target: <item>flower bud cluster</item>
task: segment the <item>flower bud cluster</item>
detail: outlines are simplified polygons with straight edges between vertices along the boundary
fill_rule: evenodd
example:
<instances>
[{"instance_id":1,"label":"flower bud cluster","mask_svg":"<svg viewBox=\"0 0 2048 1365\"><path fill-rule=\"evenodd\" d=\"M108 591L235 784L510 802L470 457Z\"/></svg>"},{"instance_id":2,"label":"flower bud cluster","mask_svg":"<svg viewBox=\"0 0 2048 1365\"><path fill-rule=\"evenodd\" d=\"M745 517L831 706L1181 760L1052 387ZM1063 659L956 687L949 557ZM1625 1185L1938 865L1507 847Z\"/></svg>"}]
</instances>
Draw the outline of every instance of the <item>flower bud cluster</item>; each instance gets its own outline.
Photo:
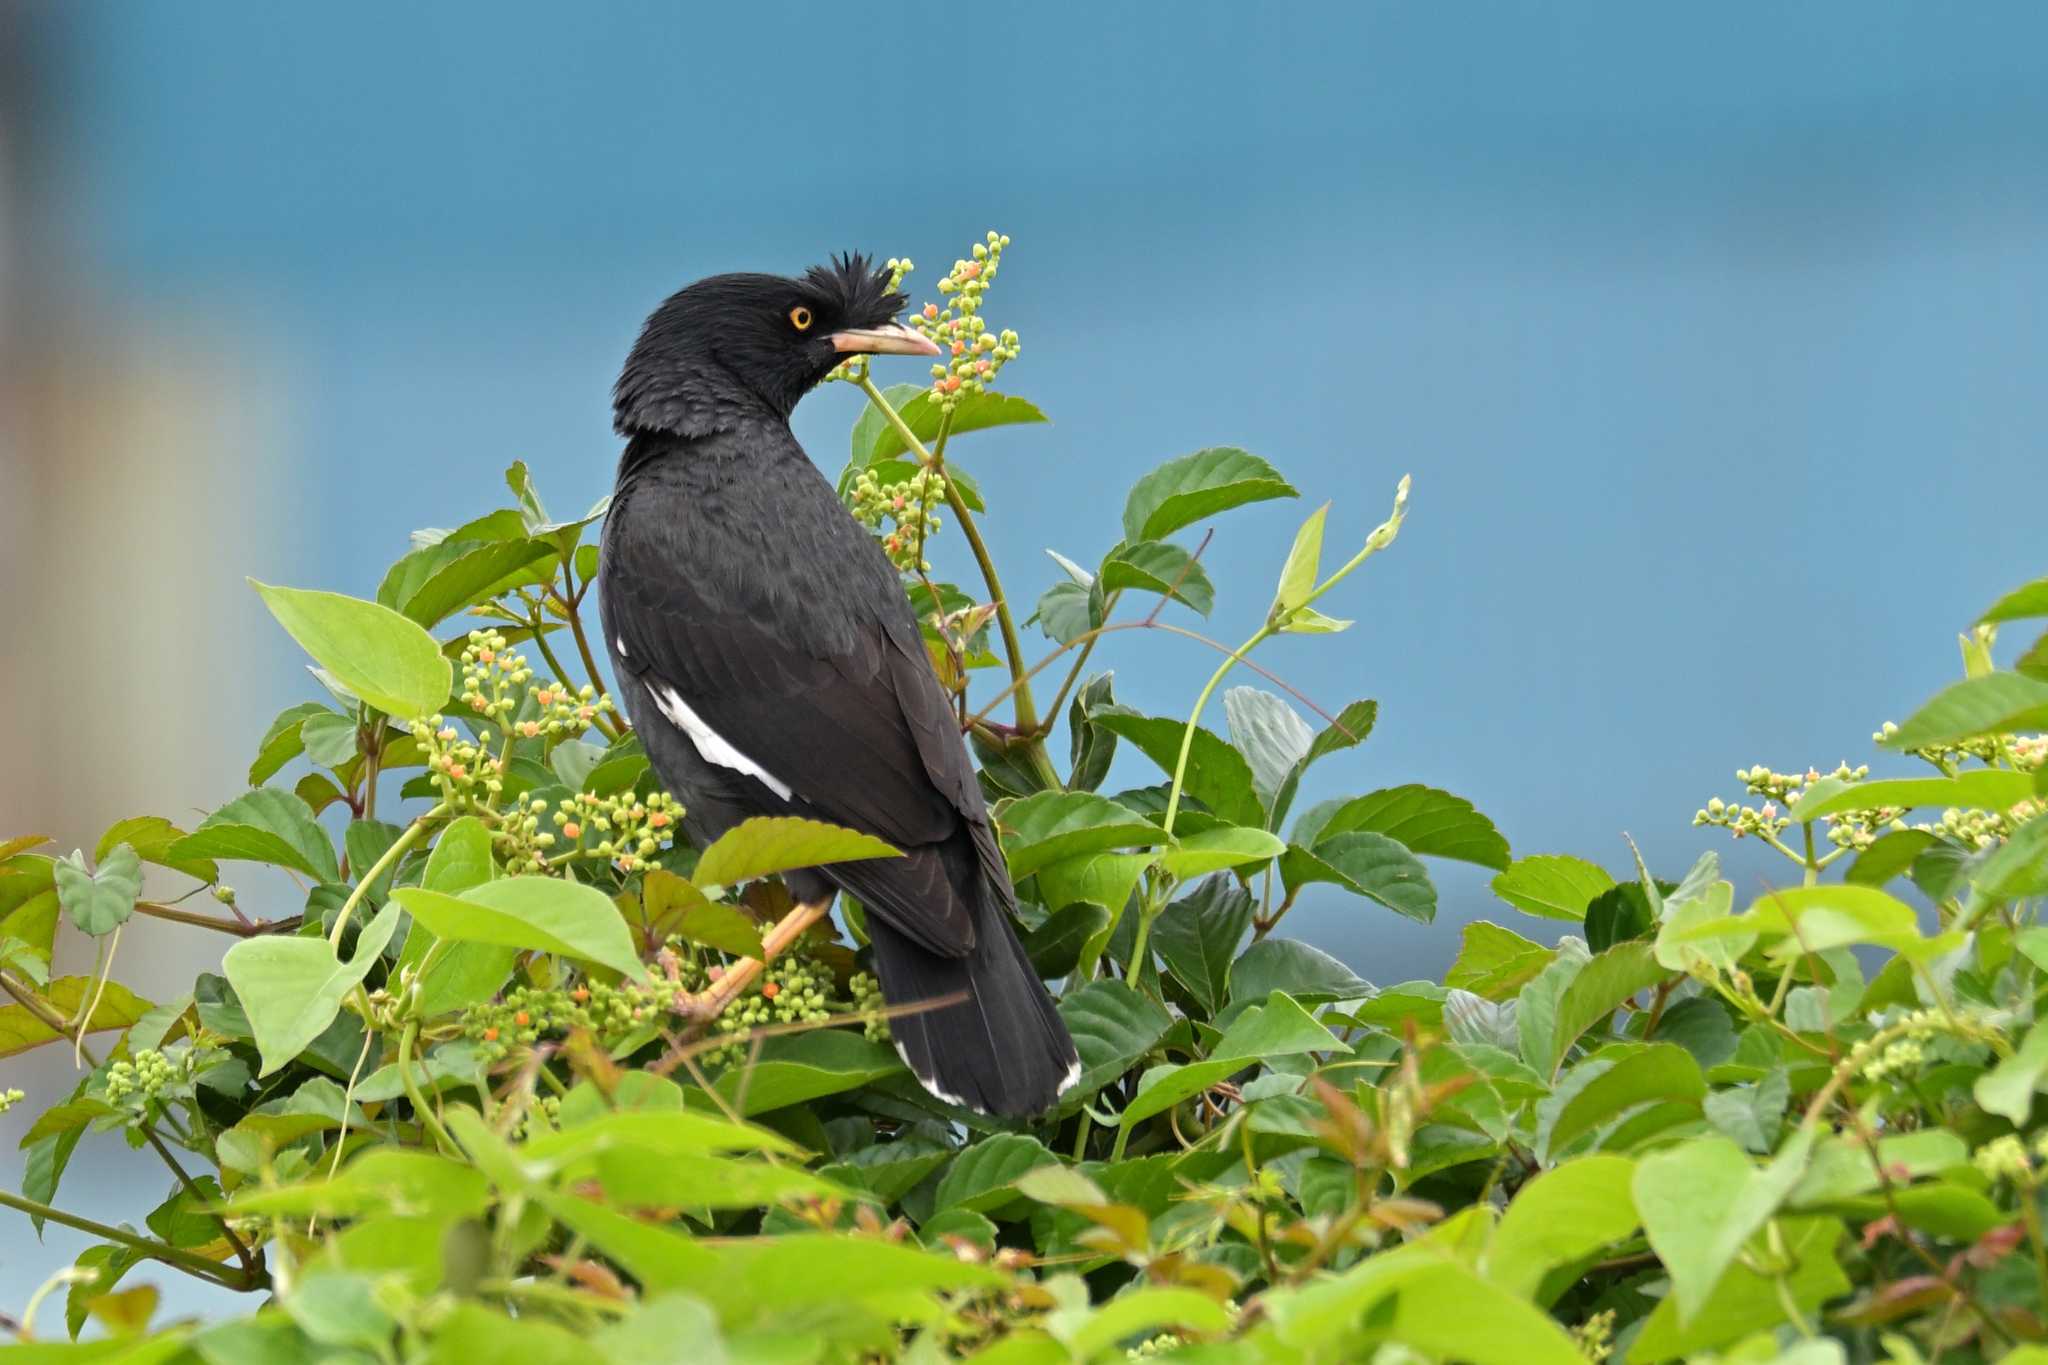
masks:
<instances>
[{"instance_id":1,"label":"flower bud cluster","mask_svg":"<svg viewBox=\"0 0 2048 1365\"><path fill-rule=\"evenodd\" d=\"M642 798L631 791L609 795L580 792L564 800L548 817L568 849L566 856L592 857L610 861L619 871L628 873L643 869L678 832L684 808L672 795L659 790ZM536 810L527 818L538 819Z\"/></svg>"},{"instance_id":2,"label":"flower bud cluster","mask_svg":"<svg viewBox=\"0 0 2048 1365\"><path fill-rule=\"evenodd\" d=\"M832 974L799 948L781 955L764 969L755 988L728 1007L714 1022L716 1032L731 1036L732 1041L707 1055L711 1061L729 1064L743 1061L748 1047L744 1036L753 1029L781 1024L822 1023L829 1021L835 1012L831 998ZM702 969L707 986L723 972L718 967Z\"/></svg>"},{"instance_id":3,"label":"flower bud cluster","mask_svg":"<svg viewBox=\"0 0 2048 1365\"><path fill-rule=\"evenodd\" d=\"M26 1097L25 1092L17 1088L11 1088L4 1090L0 1090L0 1114L4 1114Z\"/></svg>"},{"instance_id":4,"label":"flower bud cluster","mask_svg":"<svg viewBox=\"0 0 2048 1365\"><path fill-rule=\"evenodd\" d=\"M2018 1136L2009 1134L1994 1139L1980 1147L1973 1155L1973 1162L1981 1173L1989 1180L2010 1180L2020 1183L2032 1183L2033 1165L2025 1148Z\"/></svg>"},{"instance_id":5,"label":"flower bud cluster","mask_svg":"<svg viewBox=\"0 0 2048 1365\"><path fill-rule=\"evenodd\" d=\"M189 1076L195 1054L187 1049L176 1062L157 1049L145 1049L134 1053L130 1060L110 1062L104 1081L104 1097L109 1103L120 1104L133 1100L133 1108L157 1100L165 1088Z\"/></svg>"},{"instance_id":6,"label":"flower bud cluster","mask_svg":"<svg viewBox=\"0 0 2048 1365\"><path fill-rule=\"evenodd\" d=\"M906 572L929 572L932 565L923 557L927 541L942 528L939 510L947 500L945 475L934 469L920 468L910 479L884 486L872 470L864 470L857 478L849 494L853 517L877 531L885 519L893 524L891 531L879 537L885 553L898 568Z\"/></svg>"},{"instance_id":7,"label":"flower bud cluster","mask_svg":"<svg viewBox=\"0 0 2048 1365\"><path fill-rule=\"evenodd\" d=\"M491 730L482 730L476 743L465 738L438 713L424 721L414 721L410 730L422 750L427 768L444 801L453 806L490 803L502 790L502 761L488 750L493 738Z\"/></svg>"},{"instance_id":8,"label":"flower bud cluster","mask_svg":"<svg viewBox=\"0 0 2048 1365\"><path fill-rule=\"evenodd\" d=\"M616 986L594 981L580 981L571 987L551 989L523 986L507 991L500 1000L470 1007L462 1016L463 1031L489 1061L501 1061L516 1049L581 1030L594 1036L602 1047L612 1046L640 1027L660 1017L666 1003L664 991L628 982Z\"/></svg>"},{"instance_id":9,"label":"flower bud cluster","mask_svg":"<svg viewBox=\"0 0 2048 1365\"><path fill-rule=\"evenodd\" d=\"M514 1126L511 1134L514 1139L522 1142L558 1129L561 1099L554 1095L539 1095L532 1098Z\"/></svg>"},{"instance_id":10,"label":"flower bud cluster","mask_svg":"<svg viewBox=\"0 0 2048 1365\"><path fill-rule=\"evenodd\" d=\"M1973 759L1986 763L1994 762L2000 755L2001 737L1985 736L1948 744L1929 745L1905 751L1947 772L1952 772L1967 761ZM1874 742L1885 743L1895 736L1900 727L1894 722L1887 721L1871 735Z\"/></svg>"},{"instance_id":11,"label":"flower bud cluster","mask_svg":"<svg viewBox=\"0 0 2048 1365\"><path fill-rule=\"evenodd\" d=\"M1934 834L1943 839L1971 849L1986 849L2008 837L2015 825L2015 819L2005 814L1985 810L1949 808L1943 811L1937 820L1917 823L1911 827Z\"/></svg>"},{"instance_id":12,"label":"flower bud cluster","mask_svg":"<svg viewBox=\"0 0 2048 1365\"><path fill-rule=\"evenodd\" d=\"M1879 1082L1912 1072L1927 1059L1926 1044L1951 1027L1939 1011L1923 1009L1906 1013L1885 1027L1883 1039L1870 1038L1860 1041L1850 1050L1849 1063L1857 1072L1872 1082Z\"/></svg>"},{"instance_id":13,"label":"flower bud cluster","mask_svg":"<svg viewBox=\"0 0 2048 1365\"><path fill-rule=\"evenodd\" d=\"M1711 798L1704 808L1696 811L1693 821L1694 826L1711 826L1729 829L1736 839L1754 835L1775 837L1791 824L1790 819L1781 814L1775 802L1767 801L1759 808L1726 803L1719 798Z\"/></svg>"},{"instance_id":14,"label":"flower bud cluster","mask_svg":"<svg viewBox=\"0 0 2048 1365\"><path fill-rule=\"evenodd\" d=\"M885 1002L878 979L870 973L858 972L849 979L849 992L853 1009L863 1015L865 1036L872 1042L891 1042L891 1035L887 1018L879 1013Z\"/></svg>"},{"instance_id":15,"label":"flower bud cluster","mask_svg":"<svg viewBox=\"0 0 2048 1365\"><path fill-rule=\"evenodd\" d=\"M1867 765L1852 768L1845 763L1825 774L1812 767L1802 773L1779 773L1762 764L1737 770L1735 776L1751 795L1765 798L1760 806L1726 802L1716 797L1695 813L1693 825L1728 828L1736 838L1754 836L1775 838L1793 823L1780 809L1792 805L1808 787L1826 777L1849 783L1864 781L1870 771ZM1830 820L1828 837L1838 845L1866 847L1877 838L1871 827L1895 820L1900 812L1878 810L1850 813Z\"/></svg>"},{"instance_id":16,"label":"flower bud cluster","mask_svg":"<svg viewBox=\"0 0 2048 1365\"><path fill-rule=\"evenodd\" d=\"M986 292L998 272L1003 252L1011 239L993 231L973 247L971 258L956 261L951 272L936 285L946 300L945 307L929 303L911 318L912 325L942 349L942 359L932 365L932 397L943 411L951 412L962 393L982 393L1005 364L1019 354L1018 336L1012 329L991 330L981 315Z\"/></svg>"}]
</instances>

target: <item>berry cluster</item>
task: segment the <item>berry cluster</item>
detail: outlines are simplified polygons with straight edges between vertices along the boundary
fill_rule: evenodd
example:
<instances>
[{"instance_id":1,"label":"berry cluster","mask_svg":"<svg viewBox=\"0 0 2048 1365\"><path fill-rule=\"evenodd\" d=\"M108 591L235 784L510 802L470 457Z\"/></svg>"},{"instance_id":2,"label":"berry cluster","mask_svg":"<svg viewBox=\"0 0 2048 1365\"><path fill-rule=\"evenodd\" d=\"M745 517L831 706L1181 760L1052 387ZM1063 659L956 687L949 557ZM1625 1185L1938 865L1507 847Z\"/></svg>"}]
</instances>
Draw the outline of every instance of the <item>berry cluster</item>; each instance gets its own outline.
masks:
<instances>
[{"instance_id":1,"label":"berry cluster","mask_svg":"<svg viewBox=\"0 0 2048 1365\"><path fill-rule=\"evenodd\" d=\"M879 537L891 562L905 572L930 572L931 564L923 557L927 541L942 527L938 510L946 501L946 481L942 472L922 467L909 479L884 486L872 470L863 470L856 479L849 493L850 510L856 519L877 532L885 519L894 524L889 532Z\"/></svg>"},{"instance_id":2,"label":"berry cluster","mask_svg":"<svg viewBox=\"0 0 2048 1365\"><path fill-rule=\"evenodd\" d=\"M859 383L868 377L871 357L864 355L856 355L848 358L828 374L825 382L837 381ZM908 258L891 258L884 264L888 274L888 292L899 292L903 281L915 267L913 261Z\"/></svg>"},{"instance_id":3,"label":"berry cluster","mask_svg":"<svg viewBox=\"0 0 2048 1365\"><path fill-rule=\"evenodd\" d=\"M887 1018L879 1013L885 1003L878 979L869 973L861 972L853 974L849 983L849 992L854 1010L862 1015L864 1023L864 1034L870 1041L889 1042L891 1037Z\"/></svg>"},{"instance_id":4,"label":"berry cluster","mask_svg":"<svg viewBox=\"0 0 2048 1365\"><path fill-rule=\"evenodd\" d=\"M1002 254L1011 239L993 231L973 247L970 258L956 261L951 272L936 285L947 301L944 307L929 303L911 318L912 325L941 348L945 356L932 366L932 397L942 410L949 412L958 404L960 393L982 393L1003 366L1019 354L1018 335L1012 330L991 331L981 314L985 294L999 270Z\"/></svg>"},{"instance_id":5,"label":"berry cluster","mask_svg":"<svg viewBox=\"0 0 2048 1365\"><path fill-rule=\"evenodd\" d=\"M581 980L572 987L549 989L521 985L507 992L497 1001L471 1006L462 1017L463 1032L493 1062L505 1059L513 1050L580 1031L590 1033L602 1046L610 1047L659 1017L667 1003L667 992L629 982L616 986Z\"/></svg>"},{"instance_id":6,"label":"berry cluster","mask_svg":"<svg viewBox=\"0 0 2048 1365\"><path fill-rule=\"evenodd\" d=\"M2020 1138L2014 1134L2007 1134L1986 1143L1973 1154L1973 1163L1986 1178L1993 1181L2010 1180L2016 1183L2032 1184L2034 1176L2033 1164Z\"/></svg>"},{"instance_id":7,"label":"berry cluster","mask_svg":"<svg viewBox=\"0 0 2048 1365\"><path fill-rule=\"evenodd\" d=\"M4 1114L16 1104L22 1101L25 1097L25 1092L19 1089L0 1090L0 1114Z\"/></svg>"}]
</instances>

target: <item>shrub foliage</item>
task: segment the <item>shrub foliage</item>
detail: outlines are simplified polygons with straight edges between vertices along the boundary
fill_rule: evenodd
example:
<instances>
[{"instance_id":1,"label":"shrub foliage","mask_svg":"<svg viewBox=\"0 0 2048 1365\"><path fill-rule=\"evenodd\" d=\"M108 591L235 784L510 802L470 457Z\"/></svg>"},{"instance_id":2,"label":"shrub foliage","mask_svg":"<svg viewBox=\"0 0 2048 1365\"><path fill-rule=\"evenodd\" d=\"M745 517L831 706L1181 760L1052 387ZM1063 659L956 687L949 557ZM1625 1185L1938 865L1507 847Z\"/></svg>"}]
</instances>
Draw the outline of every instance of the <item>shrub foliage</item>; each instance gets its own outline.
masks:
<instances>
[{"instance_id":1,"label":"shrub foliage","mask_svg":"<svg viewBox=\"0 0 2048 1365\"><path fill-rule=\"evenodd\" d=\"M2048 636L2004 669L1992 660L1998 625L2048 617L2048 579L2008 594L1963 638L1964 678L1874 740L1920 776L1750 768L1694 818L1783 853L1784 885L1740 900L1710 851L1671 880L1558 854L1523 855L1463 796L1409 783L1300 807L1307 771L1341 766L1378 719L1370 699L1322 710L1277 679L1233 687L1271 634L1342 632L1324 597L1398 534L1408 492L1362 541L1309 514L1284 556L1261 628L1234 650L1181 623L1217 597L1200 555L1217 517L1297 491L1263 458L1223 446L1167 460L1131 486L1118 543L1082 562L1058 556L1044 592L1012 602L975 526L989 512L951 443L1043 414L987 382L1019 343L984 320L1002 238L955 264L915 322L948 348L929 383L881 389L858 361L837 376L868 395L839 488L897 563L977 755L1023 906L1028 948L1082 1051L1083 1078L1041 1122L998 1124L921 1091L895 1057L853 904L748 975L788 905L778 870L894 852L869 836L798 820L756 820L693 850L596 670L581 622L602 511L555 521L518 464L503 509L417 535L369 599L256 584L273 615L311 657L322 695L286 710L257 738L248 789L187 829L155 814L120 821L89 855L53 856L35 836L0 841L0 1057L51 1044L74 1051L82 1074L70 1095L33 1097L18 1233L54 1220L101 1238L11 1319L22 1359L229 1363L283 1361L1089 1361L1135 1355L1280 1362L2048 1359L2048 1254L2041 1228L2048 1028L2033 1028L2048 952L2031 907L2048 889ZM1488 867L1507 923L1471 922L1443 980L1372 985L1282 925L1305 889L1424 921L1436 914L1433 861ZM163 1159L166 1197L119 1227L63 1211L66 1167L86 1134L114 1132ZM226 936L223 965L172 999L144 1001L112 980L123 925L139 914ZM1186 717L1145 715L1087 667L1099 641L1123 631L1178 660L1208 644L1218 665ZM247 1315L211 1324L158 1320L156 1277L174 1270L252 1295ZM925 543L956 525L981 581L934 580ZM304 904L245 906L226 880L246 863ZM51 976L57 934L94 940L97 972Z\"/></svg>"}]
</instances>

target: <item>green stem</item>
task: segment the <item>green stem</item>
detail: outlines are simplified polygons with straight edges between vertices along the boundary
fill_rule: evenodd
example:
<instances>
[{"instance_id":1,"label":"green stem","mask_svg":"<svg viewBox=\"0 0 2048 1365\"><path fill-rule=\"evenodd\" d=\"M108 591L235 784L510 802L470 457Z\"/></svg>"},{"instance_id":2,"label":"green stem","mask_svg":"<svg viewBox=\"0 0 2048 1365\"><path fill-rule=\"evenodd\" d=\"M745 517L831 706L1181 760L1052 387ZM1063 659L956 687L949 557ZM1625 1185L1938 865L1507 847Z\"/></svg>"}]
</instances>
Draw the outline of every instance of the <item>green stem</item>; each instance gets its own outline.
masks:
<instances>
[{"instance_id":1,"label":"green stem","mask_svg":"<svg viewBox=\"0 0 2048 1365\"><path fill-rule=\"evenodd\" d=\"M151 902L137 901L134 907L135 912L146 916L246 938L260 936L269 931L264 924L223 919L202 913L182 910L175 907Z\"/></svg>"},{"instance_id":2,"label":"green stem","mask_svg":"<svg viewBox=\"0 0 2048 1365\"><path fill-rule=\"evenodd\" d=\"M238 1272L220 1262L139 1235L121 1228L99 1223L0 1188L0 1205L81 1231L134 1250L147 1257L233 1290L245 1292L266 1286L269 1278L260 1271L246 1269Z\"/></svg>"},{"instance_id":3,"label":"green stem","mask_svg":"<svg viewBox=\"0 0 2048 1365\"><path fill-rule=\"evenodd\" d=\"M446 804L438 804L417 818L393 843L370 868L360 874L356 885L338 912L329 937L330 944L338 952L344 930L353 911L367 893L368 888L402 857L405 852L424 835L430 822L446 812Z\"/></svg>"},{"instance_id":4,"label":"green stem","mask_svg":"<svg viewBox=\"0 0 2048 1365\"><path fill-rule=\"evenodd\" d=\"M1269 623L1260 627L1244 644L1233 650L1211 675L1195 701L1192 712L1185 726L1169 789L1169 796L1162 829L1169 837L1173 833L1193 741L1204 708L1217 687L1242 658L1272 634L1275 628ZM1141 923L1139 931L1141 944L1146 925Z\"/></svg>"},{"instance_id":5,"label":"green stem","mask_svg":"<svg viewBox=\"0 0 2048 1365\"><path fill-rule=\"evenodd\" d=\"M417 1118L435 1137L446 1153L460 1155L461 1149L444 1127L435 1111L429 1106L419 1089L412 1071L413 1052L418 1036L418 1020L408 1019L402 1030L396 1059L403 1088Z\"/></svg>"}]
</instances>

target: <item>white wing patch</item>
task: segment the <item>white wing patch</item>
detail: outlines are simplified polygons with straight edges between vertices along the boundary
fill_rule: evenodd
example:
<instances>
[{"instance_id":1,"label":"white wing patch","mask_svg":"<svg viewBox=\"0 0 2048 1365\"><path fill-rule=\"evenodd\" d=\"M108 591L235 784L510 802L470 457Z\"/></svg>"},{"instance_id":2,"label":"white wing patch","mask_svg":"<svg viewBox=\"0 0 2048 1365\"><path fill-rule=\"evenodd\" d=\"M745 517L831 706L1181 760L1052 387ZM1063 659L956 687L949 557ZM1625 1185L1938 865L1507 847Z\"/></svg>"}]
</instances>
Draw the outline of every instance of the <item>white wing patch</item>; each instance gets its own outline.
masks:
<instances>
[{"instance_id":1,"label":"white wing patch","mask_svg":"<svg viewBox=\"0 0 2048 1365\"><path fill-rule=\"evenodd\" d=\"M705 761L754 776L786 801L792 797L792 788L748 757L715 731L691 709L673 688L664 683L649 682L647 686L653 700L663 715L685 733Z\"/></svg>"}]
</instances>

